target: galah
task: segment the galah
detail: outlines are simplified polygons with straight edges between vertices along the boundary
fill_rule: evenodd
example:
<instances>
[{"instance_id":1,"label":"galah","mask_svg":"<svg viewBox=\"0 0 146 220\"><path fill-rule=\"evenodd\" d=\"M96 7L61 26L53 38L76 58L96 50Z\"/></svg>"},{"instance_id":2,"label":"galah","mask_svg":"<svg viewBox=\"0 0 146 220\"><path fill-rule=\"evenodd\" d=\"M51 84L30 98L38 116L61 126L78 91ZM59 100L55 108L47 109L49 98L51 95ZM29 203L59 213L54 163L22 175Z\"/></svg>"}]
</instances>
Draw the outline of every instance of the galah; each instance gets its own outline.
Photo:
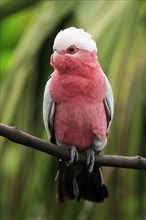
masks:
<instances>
[{"instance_id":1,"label":"galah","mask_svg":"<svg viewBox=\"0 0 146 220\"><path fill-rule=\"evenodd\" d=\"M99 153L104 148L107 143L107 138L110 126L113 118L114 104L112 89L109 82L98 61L96 44L90 34L81 29L73 27L71 27L59 32L55 38L53 47L54 53L52 54L50 63L53 67L54 71L47 82L44 93L43 106L43 118L45 127L51 142L58 145L60 147L66 147L71 149L71 153L69 163L58 158L59 165L58 184L58 199L60 203L64 202L67 199L75 199L78 201L81 199L88 200L94 202L101 202L108 197L108 190L104 183L101 167L97 166L95 163L95 155ZM86 164L78 164L79 154L78 152L86 154Z\"/></svg>"}]
</instances>

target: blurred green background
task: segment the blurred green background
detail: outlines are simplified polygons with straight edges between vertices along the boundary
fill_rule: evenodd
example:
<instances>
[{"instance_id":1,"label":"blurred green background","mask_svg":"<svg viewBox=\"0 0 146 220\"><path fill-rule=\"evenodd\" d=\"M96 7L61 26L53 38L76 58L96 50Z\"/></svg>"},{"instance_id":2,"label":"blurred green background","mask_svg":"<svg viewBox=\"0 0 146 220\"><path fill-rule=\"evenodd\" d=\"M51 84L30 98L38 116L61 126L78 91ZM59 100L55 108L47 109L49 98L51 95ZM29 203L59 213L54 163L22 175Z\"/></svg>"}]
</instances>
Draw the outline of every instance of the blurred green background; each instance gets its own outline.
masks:
<instances>
[{"instance_id":1,"label":"blurred green background","mask_svg":"<svg viewBox=\"0 0 146 220\"><path fill-rule=\"evenodd\" d=\"M43 125L42 114L42 108L43 92L45 84L49 75L53 70L50 66L50 57L54 38L59 31L67 27L72 26L83 28L92 35L97 43L99 61L104 71L107 75L112 86L115 100L115 113L107 147L103 153L108 154L115 154L131 156L139 155L146 156L144 147L146 146L146 126L145 119L146 107L145 74L145 16L146 8L145 1L64 1L60 0L56 1L22 1L4 0L0 2L0 16L1 20L0 37L1 53L0 64L0 110L1 122L10 125L14 125L24 131L41 138L47 141L47 136ZM2 220L100 220L142 220L146 219L146 180L144 171L110 168L106 167L103 169L105 180L110 192L110 197L103 204L96 204L85 201L76 202L70 201L60 205L56 202L56 192L57 184L54 180L56 174L57 166L56 161L53 157L29 148L15 144L1 137L0 140L0 158L1 156L0 173L0 215Z\"/></svg>"}]
</instances>

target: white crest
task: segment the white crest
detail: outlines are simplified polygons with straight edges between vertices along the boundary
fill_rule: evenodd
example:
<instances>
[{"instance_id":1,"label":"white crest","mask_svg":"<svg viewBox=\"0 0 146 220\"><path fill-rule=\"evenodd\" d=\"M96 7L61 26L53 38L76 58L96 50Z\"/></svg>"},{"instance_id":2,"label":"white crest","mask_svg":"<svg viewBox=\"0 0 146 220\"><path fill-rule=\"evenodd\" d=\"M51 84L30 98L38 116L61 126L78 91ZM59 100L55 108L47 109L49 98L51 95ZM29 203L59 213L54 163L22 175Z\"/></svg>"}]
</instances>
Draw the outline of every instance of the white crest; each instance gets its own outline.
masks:
<instances>
[{"instance_id":1,"label":"white crest","mask_svg":"<svg viewBox=\"0 0 146 220\"><path fill-rule=\"evenodd\" d=\"M69 47L73 45L75 45L77 48L89 51L96 51L97 53L97 49L95 41L93 40L91 35L83 30L83 29L72 27L68 28L64 30L61 30L57 35L54 41L53 49L56 50L65 50Z\"/></svg>"}]
</instances>

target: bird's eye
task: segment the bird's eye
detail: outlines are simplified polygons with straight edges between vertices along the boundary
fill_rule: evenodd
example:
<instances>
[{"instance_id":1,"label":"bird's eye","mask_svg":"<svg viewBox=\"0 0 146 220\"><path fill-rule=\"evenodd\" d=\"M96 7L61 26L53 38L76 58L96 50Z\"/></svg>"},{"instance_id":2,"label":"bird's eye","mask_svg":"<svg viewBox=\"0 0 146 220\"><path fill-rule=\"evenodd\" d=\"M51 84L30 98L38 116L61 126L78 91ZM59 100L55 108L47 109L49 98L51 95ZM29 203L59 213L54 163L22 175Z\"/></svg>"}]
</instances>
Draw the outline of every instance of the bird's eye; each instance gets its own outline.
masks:
<instances>
[{"instance_id":1,"label":"bird's eye","mask_svg":"<svg viewBox=\"0 0 146 220\"><path fill-rule=\"evenodd\" d=\"M71 54L75 54L78 50L78 48L74 46L70 46L67 50L67 53Z\"/></svg>"},{"instance_id":2,"label":"bird's eye","mask_svg":"<svg viewBox=\"0 0 146 220\"><path fill-rule=\"evenodd\" d=\"M70 48L69 51L71 53L73 53L75 49L74 48Z\"/></svg>"}]
</instances>

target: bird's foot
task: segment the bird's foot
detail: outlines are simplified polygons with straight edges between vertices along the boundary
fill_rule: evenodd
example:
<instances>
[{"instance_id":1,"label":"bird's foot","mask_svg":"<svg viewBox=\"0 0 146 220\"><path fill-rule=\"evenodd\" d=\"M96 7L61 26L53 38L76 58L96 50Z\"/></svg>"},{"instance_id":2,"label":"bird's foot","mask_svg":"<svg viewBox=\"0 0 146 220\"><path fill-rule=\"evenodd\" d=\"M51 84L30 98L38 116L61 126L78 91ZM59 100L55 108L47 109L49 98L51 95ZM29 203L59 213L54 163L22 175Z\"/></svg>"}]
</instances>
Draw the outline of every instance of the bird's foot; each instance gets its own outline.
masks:
<instances>
[{"instance_id":1,"label":"bird's foot","mask_svg":"<svg viewBox=\"0 0 146 220\"><path fill-rule=\"evenodd\" d=\"M79 155L77 150L75 146L71 146L70 160L69 161L67 164L69 166L73 164L74 163L78 162L79 158Z\"/></svg>"},{"instance_id":2,"label":"bird's foot","mask_svg":"<svg viewBox=\"0 0 146 220\"><path fill-rule=\"evenodd\" d=\"M95 151L91 149L87 149L86 152L86 157L87 155L86 162L86 166L88 169L89 174L92 173L95 161Z\"/></svg>"}]
</instances>

